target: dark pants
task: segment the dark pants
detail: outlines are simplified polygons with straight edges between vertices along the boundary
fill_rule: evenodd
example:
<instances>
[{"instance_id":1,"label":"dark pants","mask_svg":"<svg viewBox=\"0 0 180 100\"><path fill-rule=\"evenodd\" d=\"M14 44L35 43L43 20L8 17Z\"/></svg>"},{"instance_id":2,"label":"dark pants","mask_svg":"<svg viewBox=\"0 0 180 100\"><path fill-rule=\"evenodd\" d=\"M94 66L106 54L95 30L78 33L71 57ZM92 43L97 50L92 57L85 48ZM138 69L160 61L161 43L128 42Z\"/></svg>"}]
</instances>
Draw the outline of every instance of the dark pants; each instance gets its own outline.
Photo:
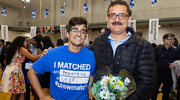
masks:
<instances>
[{"instance_id":1,"label":"dark pants","mask_svg":"<svg viewBox=\"0 0 180 100\"><path fill-rule=\"evenodd\" d=\"M30 83L27 82L27 71L29 71L25 69L25 64L27 61L27 57L24 62L22 64L22 68L24 76L26 87L25 100L30 100Z\"/></svg>"},{"instance_id":2,"label":"dark pants","mask_svg":"<svg viewBox=\"0 0 180 100\"><path fill-rule=\"evenodd\" d=\"M180 100L180 76L178 79L177 86L178 84L177 93L177 100Z\"/></svg>"},{"instance_id":3,"label":"dark pants","mask_svg":"<svg viewBox=\"0 0 180 100\"><path fill-rule=\"evenodd\" d=\"M161 84L162 83L163 83L163 87L162 90L163 96L162 100L169 100L169 94L171 90L173 84L171 72L158 72L158 80L157 87L156 91L151 100L156 100L157 98L158 90Z\"/></svg>"},{"instance_id":4,"label":"dark pants","mask_svg":"<svg viewBox=\"0 0 180 100\"><path fill-rule=\"evenodd\" d=\"M0 62L2 70L3 71L4 66L5 66L3 62Z\"/></svg>"},{"instance_id":5,"label":"dark pants","mask_svg":"<svg viewBox=\"0 0 180 100\"><path fill-rule=\"evenodd\" d=\"M25 100L30 100L30 83L26 83L26 91L25 96Z\"/></svg>"}]
</instances>

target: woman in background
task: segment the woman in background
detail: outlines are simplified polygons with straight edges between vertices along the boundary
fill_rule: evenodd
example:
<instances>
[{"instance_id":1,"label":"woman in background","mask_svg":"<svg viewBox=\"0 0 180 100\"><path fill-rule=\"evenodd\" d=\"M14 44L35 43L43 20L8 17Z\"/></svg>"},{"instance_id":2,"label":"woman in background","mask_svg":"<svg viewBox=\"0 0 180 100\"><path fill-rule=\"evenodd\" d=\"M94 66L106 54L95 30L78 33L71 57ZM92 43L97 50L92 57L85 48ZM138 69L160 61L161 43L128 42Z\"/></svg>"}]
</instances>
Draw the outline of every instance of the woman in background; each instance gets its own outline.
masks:
<instances>
[{"instance_id":1,"label":"woman in background","mask_svg":"<svg viewBox=\"0 0 180 100\"><path fill-rule=\"evenodd\" d=\"M44 94L49 95L50 95L50 73L48 72L46 72L42 74L42 78L41 83ZM44 36L45 37L42 37L41 42L42 48L42 52L45 48L46 49L54 48L54 44L52 42L49 36Z\"/></svg>"},{"instance_id":2,"label":"woman in background","mask_svg":"<svg viewBox=\"0 0 180 100\"><path fill-rule=\"evenodd\" d=\"M64 45L64 41L61 39L57 39L56 47L57 45L57 47L60 46Z\"/></svg>"},{"instance_id":3,"label":"woman in background","mask_svg":"<svg viewBox=\"0 0 180 100\"><path fill-rule=\"evenodd\" d=\"M27 49L25 49L27 46L27 39L25 37L19 36L15 38L10 46L7 51L5 60L6 68L3 75L0 88L1 88L2 92L8 93L12 93L11 98L10 100L17 100L18 97L18 100L24 100L24 94L26 91L25 81L22 69L22 64L24 61L26 56L29 60L36 61L40 56L41 55L33 56L33 55L29 53Z\"/></svg>"}]
</instances>

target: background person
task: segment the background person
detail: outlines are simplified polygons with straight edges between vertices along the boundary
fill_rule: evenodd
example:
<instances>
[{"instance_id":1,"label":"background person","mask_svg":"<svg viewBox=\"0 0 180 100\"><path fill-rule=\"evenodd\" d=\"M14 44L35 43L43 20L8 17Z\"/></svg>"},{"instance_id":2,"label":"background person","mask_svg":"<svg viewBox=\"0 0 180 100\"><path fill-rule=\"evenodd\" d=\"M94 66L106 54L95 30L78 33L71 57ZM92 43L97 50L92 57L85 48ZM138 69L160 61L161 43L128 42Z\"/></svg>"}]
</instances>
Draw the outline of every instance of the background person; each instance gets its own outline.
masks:
<instances>
[{"instance_id":1,"label":"background person","mask_svg":"<svg viewBox=\"0 0 180 100\"><path fill-rule=\"evenodd\" d=\"M64 45L64 43L63 39L57 39L56 45L57 47L60 46Z\"/></svg>"},{"instance_id":2,"label":"background person","mask_svg":"<svg viewBox=\"0 0 180 100\"><path fill-rule=\"evenodd\" d=\"M3 44L6 42L2 39L0 39L0 62L2 70L3 70L5 65L4 64L4 58L5 60L7 46Z\"/></svg>"},{"instance_id":3,"label":"background person","mask_svg":"<svg viewBox=\"0 0 180 100\"><path fill-rule=\"evenodd\" d=\"M90 47L90 45L94 42L90 41L89 40L89 45L86 46L86 48Z\"/></svg>"},{"instance_id":4,"label":"background person","mask_svg":"<svg viewBox=\"0 0 180 100\"><path fill-rule=\"evenodd\" d=\"M50 95L50 72L46 72L42 74L41 85L41 86L43 90L44 94L49 95ZM42 36L41 43L42 47L42 51L45 49L54 48L54 45L51 40L49 36L44 36L43 38Z\"/></svg>"},{"instance_id":5,"label":"background person","mask_svg":"<svg viewBox=\"0 0 180 100\"><path fill-rule=\"evenodd\" d=\"M141 30L137 30L135 33L135 35L142 37L143 34Z\"/></svg>"},{"instance_id":6,"label":"background person","mask_svg":"<svg viewBox=\"0 0 180 100\"><path fill-rule=\"evenodd\" d=\"M175 69L173 68L175 67L173 63L175 60L179 60L180 58L178 52L173 46L174 42L175 42L174 37L175 39L175 35L171 33L170 33L163 35L163 40L164 44L155 48L155 54L157 66L157 69L158 79L156 91L152 99L152 100L156 100L157 99L158 89L162 83L163 85L162 91L163 95L163 96L162 100L169 100L169 94L171 90L173 84L172 77L171 69Z\"/></svg>"},{"instance_id":7,"label":"background person","mask_svg":"<svg viewBox=\"0 0 180 100\"><path fill-rule=\"evenodd\" d=\"M25 58L26 57L31 60L35 61L36 60L40 57L40 55L34 56L29 53L25 47L27 47L27 39L25 37L19 36L15 38L10 46L7 51L5 60L6 64L6 68L3 75L0 88L1 88L2 92L9 93L11 93L11 100L16 100L18 95L18 100L24 100L24 93L26 92L25 81L22 69L22 63L24 62Z\"/></svg>"},{"instance_id":8,"label":"background person","mask_svg":"<svg viewBox=\"0 0 180 100\"><path fill-rule=\"evenodd\" d=\"M64 45L69 45L68 41L70 40L66 37L64 40Z\"/></svg>"},{"instance_id":9,"label":"background person","mask_svg":"<svg viewBox=\"0 0 180 100\"><path fill-rule=\"evenodd\" d=\"M12 43L10 41L6 41L6 46L9 47Z\"/></svg>"},{"instance_id":10,"label":"background person","mask_svg":"<svg viewBox=\"0 0 180 100\"><path fill-rule=\"evenodd\" d=\"M100 31L100 35L104 34L106 31L109 31L109 28L102 28Z\"/></svg>"},{"instance_id":11,"label":"background person","mask_svg":"<svg viewBox=\"0 0 180 100\"><path fill-rule=\"evenodd\" d=\"M31 45L32 43L31 47L32 51L31 49L32 52L32 55L36 56L37 55L42 53L42 49L41 40L43 36L40 34L38 34L32 38L31 41ZM36 93L33 88L31 88L32 90L32 95L34 96L34 100L39 100L39 98L37 94ZM38 78L40 81L41 83L42 75L40 74L39 73ZM29 62L32 63L34 62Z\"/></svg>"},{"instance_id":12,"label":"background person","mask_svg":"<svg viewBox=\"0 0 180 100\"><path fill-rule=\"evenodd\" d=\"M25 60L22 64L22 68L24 76L26 88L25 99L26 100L30 100L30 90L31 92L30 88L30 84L29 80L27 76L27 71L28 73L29 69L27 69L27 63L31 63L31 61L26 57L25 56ZM31 53L30 46L30 42L28 38L27 40L27 47L25 47L29 53ZM34 100L37 100L35 98L34 96Z\"/></svg>"}]
</instances>

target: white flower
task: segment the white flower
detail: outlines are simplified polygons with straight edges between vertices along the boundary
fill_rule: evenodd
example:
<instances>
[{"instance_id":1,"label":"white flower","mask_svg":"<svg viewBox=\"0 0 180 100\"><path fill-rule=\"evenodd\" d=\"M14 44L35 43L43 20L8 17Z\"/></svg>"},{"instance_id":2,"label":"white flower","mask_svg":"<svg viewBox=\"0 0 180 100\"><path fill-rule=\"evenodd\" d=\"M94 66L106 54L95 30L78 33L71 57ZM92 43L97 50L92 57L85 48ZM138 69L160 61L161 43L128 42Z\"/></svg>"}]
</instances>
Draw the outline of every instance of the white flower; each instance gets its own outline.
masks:
<instances>
[{"instance_id":1,"label":"white flower","mask_svg":"<svg viewBox=\"0 0 180 100\"><path fill-rule=\"evenodd\" d=\"M120 85L118 84L116 84L114 88L115 89L119 90L120 89Z\"/></svg>"},{"instance_id":2,"label":"white flower","mask_svg":"<svg viewBox=\"0 0 180 100\"><path fill-rule=\"evenodd\" d=\"M99 95L100 95L101 99L108 99L109 97L109 93L110 95L109 91L101 91Z\"/></svg>"},{"instance_id":3,"label":"white flower","mask_svg":"<svg viewBox=\"0 0 180 100\"><path fill-rule=\"evenodd\" d=\"M116 98L114 94L112 93L110 93L108 100L116 100Z\"/></svg>"},{"instance_id":4,"label":"white flower","mask_svg":"<svg viewBox=\"0 0 180 100\"><path fill-rule=\"evenodd\" d=\"M111 79L111 78L107 76L103 76L101 82L100 80L100 85L102 85L106 83L106 81Z\"/></svg>"},{"instance_id":5,"label":"white flower","mask_svg":"<svg viewBox=\"0 0 180 100\"><path fill-rule=\"evenodd\" d=\"M125 89L123 88L126 86L123 85L119 87L121 88L120 89L121 91Z\"/></svg>"},{"instance_id":6,"label":"white flower","mask_svg":"<svg viewBox=\"0 0 180 100\"><path fill-rule=\"evenodd\" d=\"M114 88L114 89L121 90L121 91L125 89L123 88L126 86L122 85L116 84Z\"/></svg>"},{"instance_id":7,"label":"white flower","mask_svg":"<svg viewBox=\"0 0 180 100\"><path fill-rule=\"evenodd\" d=\"M119 79L116 77L112 77L111 82L109 83L114 84L119 82L117 80Z\"/></svg>"},{"instance_id":8,"label":"white flower","mask_svg":"<svg viewBox=\"0 0 180 100\"><path fill-rule=\"evenodd\" d=\"M110 93L109 96L111 97L115 94L112 93Z\"/></svg>"},{"instance_id":9,"label":"white flower","mask_svg":"<svg viewBox=\"0 0 180 100\"><path fill-rule=\"evenodd\" d=\"M101 88L102 90L109 91L106 85L102 85Z\"/></svg>"}]
</instances>

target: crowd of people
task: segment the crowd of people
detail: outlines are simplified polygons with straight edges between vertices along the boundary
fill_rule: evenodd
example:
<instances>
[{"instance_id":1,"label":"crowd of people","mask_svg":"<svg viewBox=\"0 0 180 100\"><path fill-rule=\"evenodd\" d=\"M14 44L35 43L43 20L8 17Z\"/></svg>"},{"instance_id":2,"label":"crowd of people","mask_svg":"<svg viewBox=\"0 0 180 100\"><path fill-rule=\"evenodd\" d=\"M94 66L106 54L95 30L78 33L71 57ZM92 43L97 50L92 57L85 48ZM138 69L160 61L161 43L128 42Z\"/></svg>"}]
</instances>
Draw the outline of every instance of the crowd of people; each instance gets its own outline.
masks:
<instances>
[{"instance_id":1,"label":"crowd of people","mask_svg":"<svg viewBox=\"0 0 180 100\"><path fill-rule=\"evenodd\" d=\"M136 85L136 90L131 95L126 98L126 100L156 100L159 88L163 83L162 90L163 95L162 100L169 100L169 93L175 93L176 89L178 93L174 95L180 100L180 50L176 43L177 48L174 45L177 40L174 34L168 33L163 36L163 45L156 46L156 44L152 44L143 38L143 34L139 31L135 32L132 28L128 27L128 23L131 19L132 12L126 1L116 0L109 5L106 18L108 26L108 30L103 30L99 36L85 48L83 45L88 33L87 20L82 17L73 17L68 21L67 32L66 45L62 45L64 44L63 40L58 39L57 47L54 46L49 36L43 36L39 34L32 38L30 42L24 37L20 36L16 37L6 51L7 51L4 55L5 60L1 61L1 65L6 66L2 78L0 89L4 92L11 93L11 100L29 100L30 87L30 83L33 89L33 94L36 100L89 100L90 98L89 90L91 77L95 83L102 78L101 77L107 74L118 75L122 69L126 69L134 78ZM0 50L3 51L3 40L0 43Z\"/></svg>"},{"instance_id":2,"label":"crowd of people","mask_svg":"<svg viewBox=\"0 0 180 100\"><path fill-rule=\"evenodd\" d=\"M5 46L5 41L2 39L1 38L0 45L0 51L1 51L0 55L1 67L3 72L2 75L2 79L0 87L2 92L9 93L11 93L11 100L17 100L15 99L22 100L30 100L30 84L29 80L27 76L27 73L32 64L38 59L39 59L40 55L44 49L53 48L55 47L51 40L49 36L43 36L39 34L38 34L34 37L29 39L25 37L19 36L15 38L12 42L7 41ZM44 93L49 94L51 93L49 91L50 85L47 84L50 84L50 75L48 72L42 73L44 74L39 75L39 78L42 84L41 84L43 88ZM62 39L58 39L57 42L58 45L56 46L60 46L64 44L63 40ZM39 99L38 95L34 92L33 91L34 98L35 100L39 100Z\"/></svg>"}]
</instances>

